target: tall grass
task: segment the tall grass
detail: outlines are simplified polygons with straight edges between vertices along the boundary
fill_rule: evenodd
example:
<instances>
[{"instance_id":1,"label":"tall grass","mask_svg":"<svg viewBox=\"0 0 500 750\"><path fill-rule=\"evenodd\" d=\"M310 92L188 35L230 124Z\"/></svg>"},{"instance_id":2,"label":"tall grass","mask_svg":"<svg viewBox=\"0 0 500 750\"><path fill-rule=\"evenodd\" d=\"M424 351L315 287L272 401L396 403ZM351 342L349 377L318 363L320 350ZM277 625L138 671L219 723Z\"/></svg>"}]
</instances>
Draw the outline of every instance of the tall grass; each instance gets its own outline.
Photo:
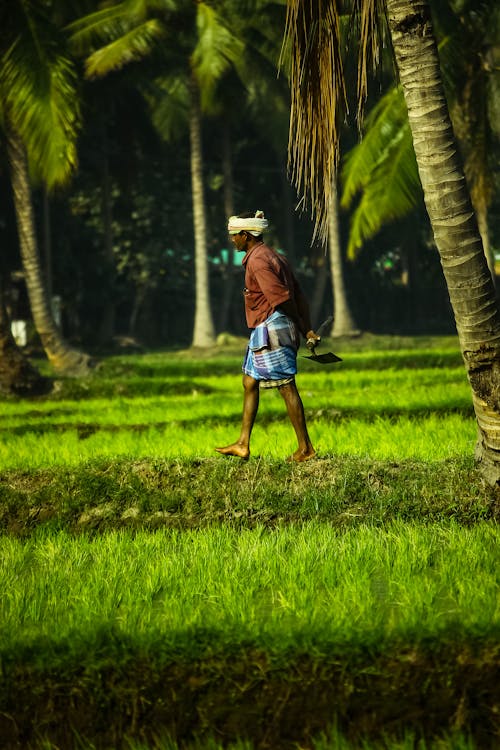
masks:
<instances>
[{"instance_id":1,"label":"tall grass","mask_svg":"<svg viewBox=\"0 0 500 750\"><path fill-rule=\"evenodd\" d=\"M235 440L239 432L242 398L239 357L204 360L182 359L173 353L110 359L95 377L78 383L63 383L62 389L45 401L9 401L0 403L0 469L39 469L48 465L72 466L104 457L191 459L212 456L214 447ZM435 366L455 351L406 350L397 352L354 352L335 368L322 368L305 361L297 380L302 395L313 442L321 454L358 456L386 460L411 458L427 461L472 455L476 431L464 369L454 358L447 367ZM253 455L282 459L295 450L295 438L279 393L263 392L252 444Z\"/></svg>"},{"instance_id":2,"label":"tall grass","mask_svg":"<svg viewBox=\"0 0 500 750\"><path fill-rule=\"evenodd\" d=\"M104 631L124 634L145 648L161 641L166 651L192 653L251 643L282 653L299 648L311 653L331 650L332 644L370 645L379 649L393 641L412 642L445 634L458 637L465 634L481 635L493 632L500 625L498 547L498 529L486 523L468 529L450 524L443 527L393 523L382 529L363 526L342 533L326 524L311 522L299 526L238 530L226 527L180 532L173 530L150 533L111 533L99 538L73 537L63 533L35 537L23 543L5 537L0 540L0 574L3 586L0 614L0 641L4 654L35 642L48 641L91 649L97 635Z\"/></svg>"},{"instance_id":3,"label":"tall grass","mask_svg":"<svg viewBox=\"0 0 500 750\"><path fill-rule=\"evenodd\" d=\"M180 426L173 421L169 426L116 431L99 430L88 436L72 426L62 432L52 431L40 434L28 431L20 435L0 435L0 470L13 469L35 470L51 465L72 466L106 457L197 459L213 456L215 446L234 441L239 433L238 423L189 426ZM311 436L320 456L337 455L359 456L377 460L401 460L412 458L424 461L463 457L473 454L476 431L474 421L457 415L441 418L431 415L417 420L402 417L394 421L380 418L368 423L360 419L354 419L332 423L325 420L310 420L309 427ZM260 425L257 421L252 441L252 455L273 459L283 459L296 449L295 436L284 415L282 420Z\"/></svg>"}]
</instances>

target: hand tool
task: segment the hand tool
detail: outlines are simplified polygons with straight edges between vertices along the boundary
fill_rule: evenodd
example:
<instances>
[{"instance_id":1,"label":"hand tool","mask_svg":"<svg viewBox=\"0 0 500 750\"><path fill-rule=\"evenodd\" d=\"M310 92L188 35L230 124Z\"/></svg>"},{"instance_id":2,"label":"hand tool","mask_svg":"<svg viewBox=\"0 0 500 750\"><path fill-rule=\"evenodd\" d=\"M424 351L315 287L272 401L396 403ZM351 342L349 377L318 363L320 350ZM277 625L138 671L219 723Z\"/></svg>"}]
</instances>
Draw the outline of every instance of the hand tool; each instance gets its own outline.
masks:
<instances>
[{"instance_id":1,"label":"hand tool","mask_svg":"<svg viewBox=\"0 0 500 750\"><path fill-rule=\"evenodd\" d=\"M315 349L319 342L313 339L308 339L306 342L306 346L312 353L309 355L303 355L305 358L310 359L321 364L327 364L342 361L342 359L332 352L321 354L316 354ZM333 320L333 316L329 316L317 329L316 333L320 336L324 330L326 330Z\"/></svg>"}]
</instances>

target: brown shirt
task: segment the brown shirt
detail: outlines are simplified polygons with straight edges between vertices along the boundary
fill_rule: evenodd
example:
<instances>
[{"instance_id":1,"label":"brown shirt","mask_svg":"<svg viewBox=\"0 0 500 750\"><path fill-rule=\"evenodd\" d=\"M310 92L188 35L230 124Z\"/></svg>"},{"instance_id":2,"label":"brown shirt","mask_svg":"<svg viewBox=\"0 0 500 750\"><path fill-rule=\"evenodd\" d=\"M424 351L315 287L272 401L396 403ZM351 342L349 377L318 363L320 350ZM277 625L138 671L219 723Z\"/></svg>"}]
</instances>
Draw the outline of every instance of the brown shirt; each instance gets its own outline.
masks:
<instances>
[{"instance_id":1,"label":"brown shirt","mask_svg":"<svg viewBox=\"0 0 500 750\"><path fill-rule=\"evenodd\" d=\"M280 304L290 299L295 299L301 292L287 259L261 242L250 249L243 258L242 264L245 269L245 288L244 293L246 320L249 328L254 328L268 318Z\"/></svg>"}]
</instances>

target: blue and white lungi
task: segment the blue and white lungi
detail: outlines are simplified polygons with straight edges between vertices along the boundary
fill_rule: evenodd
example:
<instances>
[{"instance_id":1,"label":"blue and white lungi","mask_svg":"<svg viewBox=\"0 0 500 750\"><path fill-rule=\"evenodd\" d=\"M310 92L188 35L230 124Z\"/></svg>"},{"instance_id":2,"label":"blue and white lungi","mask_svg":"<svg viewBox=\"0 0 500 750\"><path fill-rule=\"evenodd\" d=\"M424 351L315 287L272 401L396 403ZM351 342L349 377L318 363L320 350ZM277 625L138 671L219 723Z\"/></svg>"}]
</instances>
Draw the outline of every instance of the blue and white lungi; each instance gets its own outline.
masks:
<instances>
[{"instance_id":1,"label":"blue and white lungi","mask_svg":"<svg viewBox=\"0 0 500 750\"><path fill-rule=\"evenodd\" d=\"M297 369L297 353L300 343L300 337L296 326L292 320L282 312L276 311L262 323L257 326L251 333L242 369L244 373L259 381L261 388L277 387L293 382Z\"/></svg>"}]
</instances>

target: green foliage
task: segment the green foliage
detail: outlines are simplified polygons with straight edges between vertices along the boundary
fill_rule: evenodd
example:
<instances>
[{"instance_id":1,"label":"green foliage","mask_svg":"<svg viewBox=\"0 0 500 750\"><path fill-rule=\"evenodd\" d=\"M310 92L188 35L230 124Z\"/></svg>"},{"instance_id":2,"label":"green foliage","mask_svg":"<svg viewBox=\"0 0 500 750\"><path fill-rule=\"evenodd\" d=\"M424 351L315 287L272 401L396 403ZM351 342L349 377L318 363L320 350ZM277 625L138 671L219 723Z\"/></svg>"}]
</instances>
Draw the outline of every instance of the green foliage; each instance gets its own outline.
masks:
<instances>
[{"instance_id":1,"label":"green foliage","mask_svg":"<svg viewBox=\"0 0 500 750\"><path fill-rule=\"evenodd\" d=\"M202 108L209 109L213 99L217 82L227 73L236 66L244 51L243 41L230 29L226 26L224 16L208 3L198 1L196 22L197 30L197 37L196 46L191 57L191 62L200 87Z\"/></svg>"},{"instance_id":2,"label":"green foliage","mask_svg":"<svg viewBox=\"0 0 500 750\"><path fill-rule=\"evenodd\" d=\"M148 55L164 34L163 28L157 19L150 19L125 33L116 40L89 55L86 61L86 75L91 78L105 75L134 61L142 59Z\"/></svg>"},{"instance_id":3,"label":"green foliage","mask_svg":"<svg viewBox=\"0 0 500 750\"><path fill-rule=\"evenodd\" d=\"M345 208L350 207L356 195L361 192L361 198L352 215L347 252L349 257L354 258L365 242L375 236L384 224L403 217L422 200L422 193L405 103L401 87L394 87L380 99L367 118L364 137L346 156L342 172L343 186L341 205Z\"/></svg>"},{"instance_id":4,"label":"green foliage","mask_svg":"<svg viewBox=\"0 0 500 750\"><path fill-rule=\"evenodd\" d=\"M152 121L156 129L164 140L170 141L180 137L184 133L189 114L189 92L186 79L178 75L163 75L157 79L146 95L151 108Z\"/></svg>"},{"instance_id":5,"label":"green foliage","mask_svg":"<svg viewBox=\"0 0 500 750\"><path fill-rule=\"evenodd\" d=\"M80 114L75 66L67 50L64 37L40 4L28 4L16 2L11 4L12 13L0 44L0 98L4 127L15 131L22 139L35 174L49 187L66 182L75 168L77 160L76 139L80 124Z\"/></svg>"}]
</instances>

